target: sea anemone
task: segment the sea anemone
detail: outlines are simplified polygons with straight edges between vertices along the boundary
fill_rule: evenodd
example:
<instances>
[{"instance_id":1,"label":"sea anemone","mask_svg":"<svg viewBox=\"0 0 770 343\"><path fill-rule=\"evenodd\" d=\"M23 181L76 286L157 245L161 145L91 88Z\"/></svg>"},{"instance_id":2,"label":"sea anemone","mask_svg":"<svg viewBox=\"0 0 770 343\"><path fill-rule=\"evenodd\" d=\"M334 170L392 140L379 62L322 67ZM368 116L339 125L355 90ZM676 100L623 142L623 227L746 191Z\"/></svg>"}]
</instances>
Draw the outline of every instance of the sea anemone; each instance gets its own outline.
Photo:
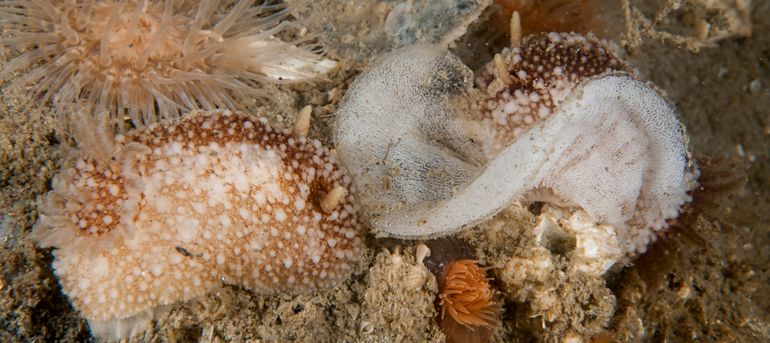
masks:
<instances>
[{"instance_id":1,"label":"sea anemone","mask_svg":"<svg viewBox=\"0 0 770 343\"><path fill-rule=\"evenodd\" d=\"M448 314L458 323L466 327L481 326L494 328L498 321L498 315L499 309L494 300L494 292L491 287L483 269L478 266L474 260L458 260L449 264L441 285L439 295L442 320Z\"/></svg>"},{"instance_id":2,"label":"sea anemone","mask_svg":"<svg viewBox=\"0 0 770 343\"><path fill-rule=\"evenodd\" d=\"M345 193L351 181L337 165L333 154L318 141L290 135L288 130L273 130L266 120L227 112L216 111L194 113L173 123L166 121L116 137L107 160L80 155L54 179L53 188L40 203L41 215L31 235L41 247L55 247L53 267L63 290L77 310L88 320L94 335L106 338L124 338L146 327L153 313L164 306L203 295L225 282L263 293L306 293L336 285L350 274L363 250L361 231L352 196Z\"/></svg>"},{"instance_id":3,"label":"sea anemone","mask_svg":"<svg viewBox=\"0 0 770 343\"><path fill-rule=\"evenodd\" d=\"M34 95L43 95L43 102L51 98L59 113L67 113L62 108L73 103L81 103L94 114L109 113L113 124L123 131L126 118L135 126L146 125L165 118L175 118L191 110L225 108L233 110L241 109L237 102L240 97L265 97L264 84L303 81L323 74L335 65L333 61L323 58L309 41L312 37L300 35L301 31L297 22L286 21L288 14L284 5L270 1L255 5L253 0L226 1L223 5L219 0L194 0L166 1L129 0L97 2L90 0L42 1L14 0L0 3L0 26L6 27L6 34L0 40L0 46L19 50L20 54L6 64L0 74L1 81L26 68L32 68L12 82L11 87L35 83ZM279 39L294 35L288 43Z\"/></svg>"}]
</instances>

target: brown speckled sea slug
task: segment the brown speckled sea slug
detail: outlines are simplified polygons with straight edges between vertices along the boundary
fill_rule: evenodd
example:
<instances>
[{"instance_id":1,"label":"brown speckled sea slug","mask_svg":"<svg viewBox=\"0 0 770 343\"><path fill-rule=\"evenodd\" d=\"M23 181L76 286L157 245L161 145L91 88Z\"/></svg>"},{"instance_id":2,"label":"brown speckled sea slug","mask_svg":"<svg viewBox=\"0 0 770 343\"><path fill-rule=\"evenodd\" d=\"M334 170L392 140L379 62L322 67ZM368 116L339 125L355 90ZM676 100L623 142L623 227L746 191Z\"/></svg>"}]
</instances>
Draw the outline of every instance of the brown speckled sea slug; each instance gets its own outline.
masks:
<instances>
[{"instance_id":1,"label":"brown speckled sea slug","mask_svg":"<svg viewBox=\"0 0 770 343\"><path fill-rule=\"evenodd\" d=\"M54 180L53 189L41 203L41 216L33 231L33 238L43 247L54 247L54 268L63 290L89 323L94 335L105 338L124 338L143 329L162 306L190 299L204 294L225 282L263 293L305 293L333 286L348 277L364 248L355 208L347 191L350 181L337 166L334 155L318 141L289 135L289 131L272 129L265 120L224 112L199 112L173 124L163 123L136 130L107 143L108 157L77 157L72 167L64 169Z\"/></svg>"}]
</instances>

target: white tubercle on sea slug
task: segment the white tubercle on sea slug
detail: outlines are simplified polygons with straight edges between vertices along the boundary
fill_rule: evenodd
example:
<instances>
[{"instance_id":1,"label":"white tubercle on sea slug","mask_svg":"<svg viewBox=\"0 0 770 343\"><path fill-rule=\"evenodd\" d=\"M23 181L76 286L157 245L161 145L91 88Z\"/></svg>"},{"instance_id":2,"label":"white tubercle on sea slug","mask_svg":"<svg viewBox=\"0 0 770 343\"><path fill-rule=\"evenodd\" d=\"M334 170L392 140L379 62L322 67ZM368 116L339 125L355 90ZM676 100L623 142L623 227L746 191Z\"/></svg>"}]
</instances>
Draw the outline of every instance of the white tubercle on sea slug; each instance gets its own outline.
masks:
<instances>
[{"instance_id":1,"label":"white tubercle on sea slug","mask_svg":"<svg viewBox=\"0 0 770 343\"><path fill-rule=\"evenodd\" d=\"M340 161L350 173L356 186L357 196L374 229L402 236L421 234L429 235L440 229L424 231L417 223L425 210L444 200L478 174L486 160L480 147L467 137L472 134L465 126L469 123L462 118L462 112L458 105L472 106L463 95L472 87L472 72L457 58L444 49L423 44L393 52L374 64L368 71L359 76L350 88L337 112L335 141ZM444 229L454 229L471 219L460 218L454 223L448 223Z\"/></svg>"},{"instance_id":2,"label":"white tubercle on sea slug","mask_svg":"<svg viewBox=\"0 0 770 343\"><path fill-rule=\"evenodd\" d=\"M342 164L350 170L365 211L374 229L387 235L405 238L421 238L445 235L484 220L515 201L545 201L561 206L584 210L592 221L613 227L617 232L617 247L627 256L643 252L645 247L690 198L696 172L688 156L684 131L671 107L648 85L636 79L634 74L605 42L579 35L554 33L527 37L517 46L498 54L477 79L483 94L476 109L463 105L469 88L464 77L450 77L467 73L446 50L421 46L404 49L382 60L357 80L338 112L337 148Z\"/></svg>"},{"instance_id":3,"label":"white tubercle on sea slug","mask_svg":"<svg viewBox=\"0 0 770 343\"><path fill-rule=\"evenodd\" d=\"M352 196L340 191L350 187L350 179L337 167L334 155L317 140L290 136L289 131L272 129L264 119L226 112L201 112L192 114L178 122L157 124L119 136L111 148L111 158L103 159L82 156L55 178L53 189L41 203L41 216L33 231L33 238L43 247L54 247L54 270L71 302L89 322L93 333L99 337L117 339L127 337L146 327L156 309L205 294L224 282L262 293L305 293L334 286L349 276L363 251L362 237Z\"/></svg>"}]
</instances>

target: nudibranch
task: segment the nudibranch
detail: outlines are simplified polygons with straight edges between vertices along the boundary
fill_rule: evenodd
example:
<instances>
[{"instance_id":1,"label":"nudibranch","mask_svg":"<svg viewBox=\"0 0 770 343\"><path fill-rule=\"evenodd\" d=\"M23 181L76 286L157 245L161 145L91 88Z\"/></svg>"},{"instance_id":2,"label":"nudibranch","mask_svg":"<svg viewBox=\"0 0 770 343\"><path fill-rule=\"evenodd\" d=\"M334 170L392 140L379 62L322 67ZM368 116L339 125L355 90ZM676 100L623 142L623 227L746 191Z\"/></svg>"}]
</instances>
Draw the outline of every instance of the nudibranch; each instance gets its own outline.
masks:
<instances>
[{"instance_id":1,"label":"nudibranch","mask_svg":"<svg viewBox=\"0 0 770 343\"><path fill-rule=\"evenodd\" d=\"M50 98L62 116L65 112L63 108L75 102L84 103L95 113L109 112L119 129L124 129L124 118L129 117L135 126L147 125L166 118L177 118L191 110L220 108L239 109L238 100L241 96L254 97L265 96L264 82L282 83L303 81L321 76L335 66L336 62L323 57L311 42L313 36L299 34L302 28L297 21L289 21L286 6L272 2L256 3L252 0L229 1L228 11L219 10L220 0L147 1L143 0L100 1L77 0L58 1L13 0L0 3L0 25L9 29L0 39L0 46L17 49L21 52L1 69L0 81L25 68L31 69L12 82L13 87L35 83L34 94L44 94L43 102ZM276 37L295 34L295 40L287 42Z\"/></svg>"},{"instance_id":2,"label":"nudibranch","mask_svg":"<svg viewBox=\"0 0 770 343\"><path fill-rule=\"evenodd\" d=\"M525 201L544 201L561 206L579 208L586 213L581 222L596 222L614 227L620 250L632 255L645 251L646 245L655 238L655 232L667 226L667 220L677 217L680 209L690 198L689 192L694 188L697 171L688 154L683 126L678 120L673 110L653 88L638 80L632 68L618 58L610 44L591 37L573 34L550 33L528 36L519 46L506 49L490 62L477 80L484 95L482 102L486 107L481 112L483 125L494 138L487 141L489 152L505 146L496 159L508 155L519 176L525 168L535 177L527 183L518 198ZM520 163L513 160L513 151L533 157Z\"/></svg>"},{"instance_id":3,"label":"nudibranch","mask_svg":"<svg viewBox=\"0 0 770 343\"><path fill-rule=\"evenodd\" d=\"M375 229L392 232L397 227L405 230L394 234L408 236L414 230L422 230L423 225L407 228L416 222L422 210L437 201L443 200L477 174L486 160L481 148L465 138L469 135L464 127L463 114L458 108L471 106L462 95L472 82L472 73L457 58L445 51L429 45L419 45L396 51L374 65L354 82L337 112L335 137L338 154L341 162L351 174L357 187L357 196ZM444 105L452 99L457 100L456 107ZM450 229L454 223L444 223ZM464 217L460 222L468 222Z\"/></svg>"},{"instance_id":4,"label":"nudibranch","mask_svg":"<svg viewBox=\"0 0 770 343\"><path fill-rule=\"evenodd\" d=\"M124 338L144 328L159 308L205 294L223 283L238 285L260 293L305 293L334 286L349 276L363 251L363 242L352 195L346 193L351 181L337 165L335 156L318 141L271 128L265 119L222 111L192 113L180 121L158 123L120 135L108 145L109 157L82 155L55 177L52 190L40 203L41 215L31 234L41 247L55 247L53 267L63 289L76 309L87 319L94 335L106 338Z\"/></svg>"},{"instance_id":5,"label":"nudibranch","mask_svg":"<svg viewBox=\"0 0 770 343\"><path fill-rule=\"evenodd\" d=\"M688 192L694 187L697 170L688 155L684 130L670 105L649 85L639 80L635 72L616 54L609 43L580 35L556 33L530 36L495 57L477 78L480 90L473 88L471 71L443 47L420 45L397 51L379 61L357 79L337 113L336 143L341 163L351 172L364 211L373 228L381 234L403 238L441 237L488 218L513 202L543 201L582 211L587 222L611 226L620 255L634 255L644 251L645 247L690 198Z\"/></svg>"}]
</instances>

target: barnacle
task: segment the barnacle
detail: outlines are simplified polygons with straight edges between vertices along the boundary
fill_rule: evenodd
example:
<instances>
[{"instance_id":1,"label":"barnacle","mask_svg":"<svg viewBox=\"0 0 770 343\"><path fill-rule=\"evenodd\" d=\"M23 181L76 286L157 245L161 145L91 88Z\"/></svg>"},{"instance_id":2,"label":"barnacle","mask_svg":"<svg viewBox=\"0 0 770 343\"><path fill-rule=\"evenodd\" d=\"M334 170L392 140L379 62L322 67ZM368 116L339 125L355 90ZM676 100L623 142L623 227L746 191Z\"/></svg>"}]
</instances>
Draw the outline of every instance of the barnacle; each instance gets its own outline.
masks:
<instances>
[{"instance_id":1,"label":"barnacle","mask_svg":"<svg viewBox=\"0 0 770 343\"><path fill-rule=\"evenodd\" d=\"M237 100L242 97L265 97L264 83L296 82L318 77L336 65L314 51L310 36L296 36L300 30L297 22L288 21L285 5L269 2L255 5L252 0L227 1L224 5L218 0L190 1L163 1L129 0L95 2L91 0L50 1L15 0L0 2L0 26L6 27L8 34L0 40L0 46L18 49L20 53L0 71L0 80L5 80L27 68L31 68L12 82L11 87L34 83L34 95L43 95L43 100L52 100L60 115L67 112L63 108L75 102L81 103L94 114L110 113L113 125L123 130L127 118L137 127L166 118L176 118L190 110L222 108L241 109ZM297 37L288 42L278 39L292 34ZM226 4L228 11L217 11Z\"/></svg>"},{"instance_id":2,"label":"barnacle","mask_svg":"<svg viewBox=\"0 0 770 343\"><path fill-rule=\"evenodd\" d=\"M587 33L592 31L596 26L596 3L592 0L496 0L495 4L502 8L501 19L506 25L514 12L519 12L523 22L522 28L524 34L547 32L574 32Z\"/></svg>"},{"instance_id":3,"label":"barnacle","mask_svg":"<svg viewBox=\"0 0 770 343\"><path fill-rule=\"evenodd\" d=\"M414 238L439 237L484 220L515 201L542 201L586 211L590 220L615 228L620 250L630 256L644 251L646 246L688 200L697 173L687 151L685 134L671 106L651 87L638 79L606 42L578 35L553 33L528 37L495 57L476 79L480 92L470 89L471 72L449 52L437 47L417 46L398 51L378 62L352 85L347 99L338 109L336 139L339 158L351 173L368 218L375 229L391 236ZM477 100L476 106L466 104Z\"/></svg>"}]
</instances>

